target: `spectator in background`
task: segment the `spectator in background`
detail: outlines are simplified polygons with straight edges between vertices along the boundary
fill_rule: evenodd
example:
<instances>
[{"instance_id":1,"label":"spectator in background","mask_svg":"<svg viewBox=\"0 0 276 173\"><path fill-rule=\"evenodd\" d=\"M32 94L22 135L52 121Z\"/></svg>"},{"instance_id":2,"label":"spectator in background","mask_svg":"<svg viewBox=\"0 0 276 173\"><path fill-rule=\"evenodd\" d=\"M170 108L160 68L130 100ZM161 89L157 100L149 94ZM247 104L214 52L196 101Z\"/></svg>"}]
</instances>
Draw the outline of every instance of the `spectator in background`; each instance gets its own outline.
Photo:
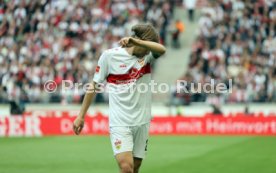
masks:
<instances>
[{"instance_id":1,"label":"spectator in background","mask_svg":"<svg viewBox=\"0 0 276 173\"><path fill-rule=\"evenodd\" d=\"M189 21L192 22L194 21L194 11L196 6L197 0L183 0L184 8L185 6L188 11L188 13Z\"/></svg>"},{"instance_id":2,"label":"spectator in background","mask_svg":"<svg viewBox=\"0 0 276 173\"><path fill-rule=\"evenodd\" d=\"M177 49L181 47L180 38L181 33L184 32L185 27L183 22L180 20L176 20L174 27L174 29L172 33L172 46L173 48L177 48Z\"/></svg>"},{"instance_id":3,"label":"spectator in background","mask_svg":"<svg viewBox=\"0 0 276 173\"><path fill-rule=\"evenodd\" d=\"M258 0L253 2L249 1L234 0L232 1L209 1L209 5L202 9L202 14L199 20L199 34L194 44L190 59L190 63L189 70L193 81L198 82L199 76L203 76L202 84L210 79L214 79L218 83L228 83L229 78L233 80L232 92L215 97L217 95L205 93L201 94L206 96L204 101L209 103L215 100L221 104L225 102L275 102L276 89L275 85L276 67L276 32L275 13L276 1L264 1Z\"/></svg>"},{"instance_id":4,"label":"spectator in background","mask_svg":"<svg viewBox=\"0 0 276 173\"><path fill-rule=\"evenodd\" d=\"M78 1L64 0L24 1L12 0L0 2L0 88L6 87L7 95L0 93L0 100L4 101L9 97L15 96L27 102L62 102L64 103L81 102L84 93L81 88L78 88L76 93L73 88L69 89L65 92L61 92L62 81L65 80L84 84L90 81L94 73L97 60L103 49L114 47L118 44L119 39L124 35L130 35L130 27L140 22L151 22L159 31L164 45L166 41L165 35L171 20L174 6L169 0L158 1L128 0L119 1L115 0L82 0ZM44 91L44 85L47 80L52 80L56 82L57 86L56 92L51 94ZM106 97L99 95L97 101L102 102ZM21 92L23 97L19 97Z\"/></svg>"},{"instance_id":5,"label":"spectator in background","mask_svg":"<svg viewBox=\"0 0 276 173\"><path fill-rule=\"evenodd\" d=\"M6 87L2 87L1 85L0 90L0 103L8 103L8 99L7 88Z\"/></svg>"},{"instance_id":6,"label":"spectator in background","mask_svg":"<svg viewBox=\"0 0 276 173\"><path fill-rule=\"evenodd\" d=\"M247 104L244 111L244 115L247 116L254 116L254 113L250 112L249 107Z\"/></svg>"},{"instance_id":7,"label":"spectator in background","mask_svg":"<svg viewBox=\"0 0 276 173\"><path fill-rule=\"evenodd\" d=\"M219 105L212 104L211 107L212 105L213 110L212 115L218 116L222 116L223 114L221 110Z\"/></svg>"}]
</instances>

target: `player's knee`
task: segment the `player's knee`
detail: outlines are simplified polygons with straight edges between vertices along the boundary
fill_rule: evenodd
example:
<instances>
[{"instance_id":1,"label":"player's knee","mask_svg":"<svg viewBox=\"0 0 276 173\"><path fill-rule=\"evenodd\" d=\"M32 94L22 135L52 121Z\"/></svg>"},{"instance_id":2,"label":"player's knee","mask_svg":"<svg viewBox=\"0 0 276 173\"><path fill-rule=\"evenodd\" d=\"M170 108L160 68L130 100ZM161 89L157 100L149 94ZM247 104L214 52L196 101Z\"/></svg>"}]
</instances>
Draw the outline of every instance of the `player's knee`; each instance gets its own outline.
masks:
<instances>
[{"instance_id":1,"label":"player's knee","mask_svg":"<svg viewBox=\"0 0 276 173\"><path fill-rule=\"evenodd\" d=\"M134 168L133 164L127 162L123 162L121 163L120 164L120 168L122 173L133 173L133 168L134 170L133 166Z\"/></svg>"}]
</instances>

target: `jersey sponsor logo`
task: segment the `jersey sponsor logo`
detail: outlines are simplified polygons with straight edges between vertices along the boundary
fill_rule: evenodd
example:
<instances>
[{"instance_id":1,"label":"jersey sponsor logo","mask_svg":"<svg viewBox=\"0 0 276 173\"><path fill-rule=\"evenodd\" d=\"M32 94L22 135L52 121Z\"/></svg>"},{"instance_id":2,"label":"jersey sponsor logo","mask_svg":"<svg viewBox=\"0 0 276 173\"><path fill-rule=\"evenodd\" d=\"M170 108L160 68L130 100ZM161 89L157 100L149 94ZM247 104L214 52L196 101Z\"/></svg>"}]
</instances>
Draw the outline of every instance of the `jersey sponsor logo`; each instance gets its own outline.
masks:
<instances>
[{"instance_id":1,"label":"jersey sponsor logo","mask_svg":"<svg viewBox=\"0 0 276 173\"><path fill-rule=\"evenodd\" d=\"M129 73L123 74L109 74L107 77L107 81L108 83L119 84L124 84L134 82L144 75L150 73L151 73L151 68L149 63L148 63L139 70L135 68L131 68L128 72Z\"/></svg>"},{"instance_id":2,"label":"jersey sponsor logo","mask_svg":"<svg viewBox=\"0 0 276 173\"><path fill-rule=\"evenodd\" d=\"M129 71L130 78L131 77L134 79L138 77L139 73L138 69L135 68L131 68Z\"/></svg>"},{"instance_id":3,"label":"jersey sponsor logo","mask_svg":"<svg viewBox=\"0 0 276 173\"><path fill-rule=\"evenodd\" d=\"M122 64L118 67L122 68L126 68L127 67L126 64Z\"/></svg>"},{"instance_id":4,"label":"jersey sponsor logo","mask_svg":"<svg viewBox=\"0 0 276 173\"><path fill-rule=\"evenodd\" d=\"M97 66L95 70L97 74L100 70L100 66Z\"/></svg>"},{"instance_id":5,"label":"jersey sponsor logo","mask_svg":"<svg viewBox=\"0 0 276 173\"><path fill-rule=\"evenodd\" d=\"M116 139L114 143L116 149L119 150L121 148L122 142L121 140Z\"/></svg>"}]
</instances>

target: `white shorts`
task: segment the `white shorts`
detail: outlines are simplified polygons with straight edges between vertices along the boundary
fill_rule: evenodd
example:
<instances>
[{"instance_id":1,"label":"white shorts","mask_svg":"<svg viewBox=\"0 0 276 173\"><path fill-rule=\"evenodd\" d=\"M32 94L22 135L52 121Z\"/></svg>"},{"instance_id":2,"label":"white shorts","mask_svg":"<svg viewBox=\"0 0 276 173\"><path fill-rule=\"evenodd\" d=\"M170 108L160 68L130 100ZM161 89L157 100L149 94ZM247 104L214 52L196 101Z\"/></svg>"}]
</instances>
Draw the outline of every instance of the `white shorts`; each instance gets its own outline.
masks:
<instances>
[{"instance_id":1,"label":"white shorts","mask_svg":"<svg viewBox=\"0 0 276 173\"><path fill-rule=\"evenodd\" d=\"M138 126L116 127L110 127L110 134L111 144L113 149L114 155L116 155L120 153L128 151L132 151L134 157L139 158L145 158L145 155L147 150L147 146L149 134L149 131L150 123L149 123Z\"/></svg>"}]
</instances>

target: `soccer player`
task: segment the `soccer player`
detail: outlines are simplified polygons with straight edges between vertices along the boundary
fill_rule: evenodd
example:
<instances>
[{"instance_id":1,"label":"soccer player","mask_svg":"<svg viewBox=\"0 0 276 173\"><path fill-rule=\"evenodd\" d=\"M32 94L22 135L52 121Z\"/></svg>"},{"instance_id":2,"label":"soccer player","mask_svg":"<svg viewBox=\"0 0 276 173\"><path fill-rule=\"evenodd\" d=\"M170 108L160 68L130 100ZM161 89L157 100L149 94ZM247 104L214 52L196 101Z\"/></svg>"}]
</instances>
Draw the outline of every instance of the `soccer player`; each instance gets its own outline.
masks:
<instances>
[{"instance_id":1,"label":"soccer player","mask_svg":"<svg viewBox=\"0 0 276 173\"><path fill-rule=\"evenodd\" d=\"M138 86L142 84L148 86L151 80L151 64L159 57L164 54L166 50L164 46L158 43L159 42L159 38L158 34L152 25L148 24L139 24L132 27L132 36L123 38L118 43L122 46L104 51L100 57L90 89L86 92L79 115L74 121L73 130L78 135L81 131L84 125L84 121L85 115L91 102L95 96L100 84L106 83L110 89L109 96L109 116L110 136L111 142L115 157L120 169L120 173L138 173L141 164L146 152L149 133L149 129L151 117L151 91L149 86L147 91Z\"/></svg>"}]
</instances>

